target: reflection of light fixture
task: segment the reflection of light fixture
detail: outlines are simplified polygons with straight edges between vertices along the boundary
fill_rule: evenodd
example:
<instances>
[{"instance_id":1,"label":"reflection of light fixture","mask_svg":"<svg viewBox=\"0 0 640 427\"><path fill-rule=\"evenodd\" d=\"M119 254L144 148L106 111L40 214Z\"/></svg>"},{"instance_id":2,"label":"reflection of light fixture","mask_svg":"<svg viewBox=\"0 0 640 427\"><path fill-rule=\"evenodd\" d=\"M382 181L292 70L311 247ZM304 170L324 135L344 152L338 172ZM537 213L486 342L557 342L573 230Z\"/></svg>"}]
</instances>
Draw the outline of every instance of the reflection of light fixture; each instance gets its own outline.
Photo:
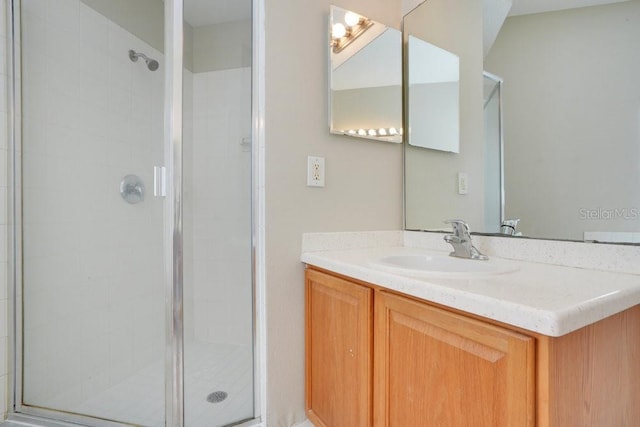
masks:
<instances>
[{"instance_id":1,"label":"reflection of light fixture","mask_svg":"<svg viewBox=\"0 0 640 427\"><path fill-rule=\"evenodd\" d=\"M335 23L332 28L332 35L333 39L339 39L346 36L347 32L346 27L341 23Z\"/></svg>"},{"instance_id":2,"label":"reflection of light fixture","mask_svg":"<svg viewBox=\"0 0 640 427\"><path fill-rule=\"evenodd\" d=\"M344 23L334 23L331 29L332 36L331 44L334 53L339 53L374 24L372 20L361 16L353 12L347 11L344 16Z\"/></svg>"},{"instance_id":3,"label":"reflection of light fixture","mask_svg":"<svg viewBox=\"0 0 640 427\"><path fill-rule=\"evenodd\" d=\"M361 22L360 21L361 17L357 14L351 11L349 11L345 13L344 20L346 24L350 27L352 27L356 25Z\"/></svg>"},{"instance_id":4,"label":"reflection of light fixture","mask_svg":"<svg viewBox=\"0 0 640 427\"><path fill-rule=\"evenodd\" d=\"M352 136L369 137L387 138L391 138L403 135L403 129L399 128L389 127L391 128L367 129L362 128L357 130L353 129L339 131L344 134Z\"/></svg>"}]
</instances>

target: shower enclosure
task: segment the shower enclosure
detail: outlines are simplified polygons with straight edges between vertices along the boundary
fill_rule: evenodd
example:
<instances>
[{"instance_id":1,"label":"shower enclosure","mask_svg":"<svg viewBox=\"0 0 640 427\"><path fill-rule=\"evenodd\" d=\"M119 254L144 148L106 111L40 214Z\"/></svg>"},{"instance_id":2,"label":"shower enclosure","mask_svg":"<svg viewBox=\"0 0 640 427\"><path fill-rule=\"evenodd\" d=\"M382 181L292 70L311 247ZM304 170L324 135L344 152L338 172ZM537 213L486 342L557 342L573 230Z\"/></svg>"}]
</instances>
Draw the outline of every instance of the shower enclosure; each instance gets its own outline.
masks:
<instances>
[{"instance_id":1,"label":"shower enclosure","mask_svg":"<svg viewBox=\"0 0 640 427\"><path fill-rule=\"evenodd\" d=\"M232 425L257 425L253 227L252 66L252 0L12 0L11 7L14 77L13 99L14 125L14 176L15 389L13 418L38 417L92 426L117 425L210 427Z\"/></svg>"}]
</instances>

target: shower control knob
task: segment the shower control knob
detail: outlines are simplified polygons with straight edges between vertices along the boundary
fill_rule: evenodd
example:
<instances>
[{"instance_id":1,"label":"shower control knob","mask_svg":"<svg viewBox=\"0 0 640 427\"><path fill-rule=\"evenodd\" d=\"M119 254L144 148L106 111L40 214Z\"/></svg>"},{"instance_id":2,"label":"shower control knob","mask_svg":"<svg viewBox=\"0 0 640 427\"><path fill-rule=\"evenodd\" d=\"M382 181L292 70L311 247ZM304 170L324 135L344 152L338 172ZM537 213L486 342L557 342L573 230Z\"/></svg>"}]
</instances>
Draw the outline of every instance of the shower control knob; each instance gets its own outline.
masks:
<instances>
[{"instance_id":1,"label":"shower control knob","mask_svg":"<svg viewBox=\"0 0 640 427\"><path fill-rule=\"evenodd\" d=\"M144 185L141 178L135 175L126 175L121 182L120 187L120 192L121 196L127 203L132 204L136 204L144 200Z\"/></svg>"}]
</instances>

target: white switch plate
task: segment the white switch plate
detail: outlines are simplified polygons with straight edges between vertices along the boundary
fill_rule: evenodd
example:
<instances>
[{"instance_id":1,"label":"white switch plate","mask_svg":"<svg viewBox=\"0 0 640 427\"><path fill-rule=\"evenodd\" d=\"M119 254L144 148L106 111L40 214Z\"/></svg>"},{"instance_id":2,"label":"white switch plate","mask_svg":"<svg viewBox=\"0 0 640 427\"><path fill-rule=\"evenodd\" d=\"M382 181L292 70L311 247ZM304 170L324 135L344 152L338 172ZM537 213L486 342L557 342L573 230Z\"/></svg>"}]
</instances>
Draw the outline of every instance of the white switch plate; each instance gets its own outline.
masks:
<instances>
[{"instance_id":1,"label":"white switch plate","mask_svg":"<svg viewBox=\"0 0 640 427\"><path fill-rule=\"evenodd\" d=\"M307 173L307 186L314 187L324 187L325 183L325 159L322 157L308 156Z\"/></svg>"},{"instance_id":2,"label":"white switch plate","mask_svg":"<svg viewBox=\"0 0 640 427\"><path fill-rule=\"evenodd\" d=\"M458 194L462 195L467 194L468 194L468 174L463 172L459 172L461 173L458 173Z\"/></svg>"}]
</instances>

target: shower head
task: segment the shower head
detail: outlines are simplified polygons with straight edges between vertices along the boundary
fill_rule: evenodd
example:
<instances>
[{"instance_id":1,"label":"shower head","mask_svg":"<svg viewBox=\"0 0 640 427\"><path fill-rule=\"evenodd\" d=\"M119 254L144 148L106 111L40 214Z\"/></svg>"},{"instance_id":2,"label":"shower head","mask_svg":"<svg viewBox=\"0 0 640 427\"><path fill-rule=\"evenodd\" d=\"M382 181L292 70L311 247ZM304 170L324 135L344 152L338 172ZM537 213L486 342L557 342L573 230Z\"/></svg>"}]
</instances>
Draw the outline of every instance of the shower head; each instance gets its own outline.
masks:
<instances>
[{"instance_id":1,"label":"shower head","mask_svg":"<svg viewBox=\"0 0 640 427\"><path fill-rule=\"evenodd\" d=\"M131 61L136 62L138 61L138 58L142 58L145 60L147 67L150 71L155 71L159 68L159 64L158 61L148 57L144 54L142 53L138 53L133 50L129 50L129 57Z\"/></svg>"},{"instance_id":2,"label":"shower head","mask_svg":"<svg viewBox=\"0 0 640 427\"><path fill-rule=\"evenodd\" d=\"M149 70L151 71L155 71L159 68L159 64L157 60L150 59L146 59L146 63Z\"/></svg>"}]
</instances>

